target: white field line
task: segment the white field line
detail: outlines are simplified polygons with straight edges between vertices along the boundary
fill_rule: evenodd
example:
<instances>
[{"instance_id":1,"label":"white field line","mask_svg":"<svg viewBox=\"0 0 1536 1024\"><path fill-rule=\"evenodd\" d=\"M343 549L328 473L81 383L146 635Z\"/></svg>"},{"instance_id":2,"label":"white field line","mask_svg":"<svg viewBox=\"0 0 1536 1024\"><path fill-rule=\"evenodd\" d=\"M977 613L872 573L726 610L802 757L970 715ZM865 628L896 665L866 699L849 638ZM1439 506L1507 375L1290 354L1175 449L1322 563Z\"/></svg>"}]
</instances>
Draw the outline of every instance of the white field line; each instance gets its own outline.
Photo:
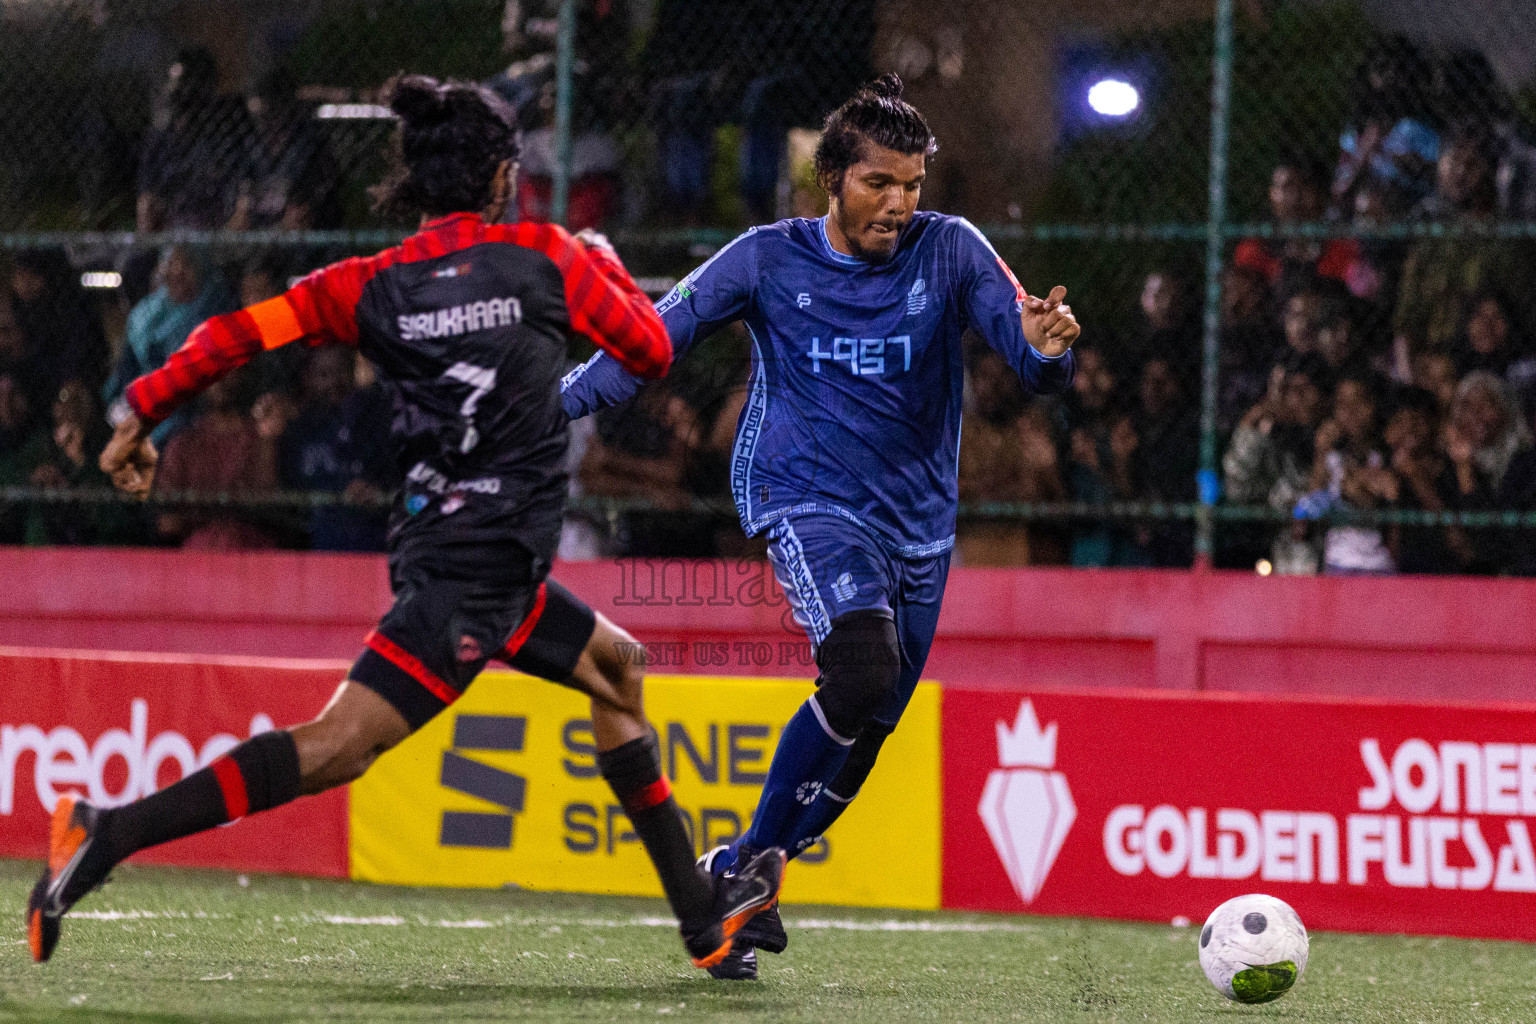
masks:
<instances>
[{"instance_id":1,"label":"white field line","mask_svg":"<svg viewBox=\"0 0 1536 1024\"><path fill-rule=\"evenodd\" d=\"M616 919L559 917L503 917L493 921L475 918L459 920L418 918L412 920L396 915L360 916L333 914L305 915L289 922L341 926L386 927L407 926L466 929L485 929L502 927L675 928L676 921L670 918L643 916ZM785 922L795 929L888 933L1033 933L1040 930L1037 925L989 921L863 920L832 918L791 918ZM119 921L149 919L215 919L229 915L211 915L204 912L161 912L137 910L83 911L69 915L72 920Z\"/></svg>"},{"instance_id":2,"label":"white field line","mask_svg":"<svg viewBox=\"0 0 1536 1024\"><path fill-rule=\"evenodd\" d=\"M107 910L108 911L93 911L73 912L68 915L70 920L116 921L150 919L218 919L227 915L209 914L203 911L197 911L189 913L185 911Z\"/></svg>"}]
</instances>

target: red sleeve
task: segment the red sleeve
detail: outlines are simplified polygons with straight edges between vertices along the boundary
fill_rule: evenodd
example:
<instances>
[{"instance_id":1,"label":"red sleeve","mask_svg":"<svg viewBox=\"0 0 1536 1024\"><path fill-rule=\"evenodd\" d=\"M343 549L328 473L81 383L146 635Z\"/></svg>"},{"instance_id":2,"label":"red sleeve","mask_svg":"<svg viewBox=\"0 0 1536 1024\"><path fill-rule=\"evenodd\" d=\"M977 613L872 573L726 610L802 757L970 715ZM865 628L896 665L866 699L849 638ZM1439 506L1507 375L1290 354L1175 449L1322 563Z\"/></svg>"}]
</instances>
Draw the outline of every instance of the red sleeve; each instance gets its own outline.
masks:
<instances>
[{"instance_id":1,"label":"red sleeve","mask_svg":"<svg viewBox=\"0 0 1536 1024\"><path fill-rule=\"evenodd\" d=\"M241 310L212 318L195 328L183 345L160 368L141 377L127 387L125 398L136 413L148 423L159 423L194 396L265 349L273 349L301 339L312 345L330 341L353 345L357 342L356 307L365 284L389 260L385 254L369 259L349 259L321 269L300 280L285 294Z\"/></svg>"},{"instance_id":2,"label":"red sleeve","mask_svg":"<svg viewBox=\"0 0 1536 1024\"><path fill-rule=\"evenodd\" d=\"M548 255L562 272L572 328L615 357L629 374L651 378L664 377L672 362L673 352L670 337L647 295L639 288L617 257L601 248L587 248L557 225L523 223L509 230L508 240Z\"/></svg>"}]
</instances>

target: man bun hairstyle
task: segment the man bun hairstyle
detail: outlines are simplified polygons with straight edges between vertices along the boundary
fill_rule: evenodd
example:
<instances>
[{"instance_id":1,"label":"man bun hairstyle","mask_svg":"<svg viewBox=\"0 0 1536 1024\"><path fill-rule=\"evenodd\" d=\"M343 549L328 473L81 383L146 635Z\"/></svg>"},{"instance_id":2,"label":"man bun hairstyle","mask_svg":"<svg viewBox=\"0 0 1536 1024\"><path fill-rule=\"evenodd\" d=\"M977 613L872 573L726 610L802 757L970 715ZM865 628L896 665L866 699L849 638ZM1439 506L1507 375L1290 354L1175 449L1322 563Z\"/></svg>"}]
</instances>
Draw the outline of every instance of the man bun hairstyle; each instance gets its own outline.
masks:
<instances>
[{"instance_id":1,"label":"man bun hairstyle","mask_svg":"<svg viewBox=\"0 0 1536 1024\"><path fill-rule=\"evenodd\" d=\"M496 171L503 161L518 159L521 142L515 113L498 95L480 85L455 81L442 82L427 75L399 75L391 79L383 90L384 101L400 120L394 143L393 166L383 182L371 190L375 210L389 218L408 219L414 215L440 216L457 212L482 210L490 203Z\"/></svg>"},{"instance_id":2,"label":"man bun hairstyle","mask_svg":"<svg viewBox=\"0 0 1536 1024\"><path fill-rule=\"evenodd\" d=\"M866 141L900 153L930 155L937 151L937 143L924 117L909 103L902 99L903 83L896 73L888 73L863 86L849 99L826 118L822 137L815 152L815 168L818 180L831 192L839 192L846 170L859 160Z\"/></svg>"}]
</instances>

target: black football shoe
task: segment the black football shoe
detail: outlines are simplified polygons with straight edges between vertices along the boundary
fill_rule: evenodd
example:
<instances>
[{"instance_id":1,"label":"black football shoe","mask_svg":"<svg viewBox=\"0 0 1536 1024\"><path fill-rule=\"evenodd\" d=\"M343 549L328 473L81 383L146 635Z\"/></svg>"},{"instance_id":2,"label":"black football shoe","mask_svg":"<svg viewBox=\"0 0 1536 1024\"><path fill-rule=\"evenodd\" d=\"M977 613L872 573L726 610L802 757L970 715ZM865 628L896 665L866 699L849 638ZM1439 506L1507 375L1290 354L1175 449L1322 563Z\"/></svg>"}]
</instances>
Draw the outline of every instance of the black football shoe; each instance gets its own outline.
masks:
<instances>
[{"instance_id":1,"label":"black football shoe","mask_svg":"<svg viewBox=\"0 0 1536 1024\"><path fill-rule=\"evenodd\" d=\"M755 980L758 976L758 948L777 954L787 948L787 937L776 905L752 917L737 933L730 952L714 966L707 968L710 976L719 980Z\"/></svg>"},{"instance_id":2,"label":"black football shoe","mask_svg":"<svg viewBox=\"0 0 1536 1024\"><path fill-rule=\"evenodd\" d=\"M709 975L716 980L751 981L758 979L758 959L756 949L748 943L743 942L738 938L727 955L716 964L707 969Z\"/></svg>"},{"instance_id":3,"label":"black football shoe","mask_svg":"<svg viewBox=\"0 0 1536 1024\"><path fill-rule=\"evenodd\" d=\"M77 901L104 881L111 865L97 841L101 811L73 795L65 795L57 804L51 820L47 865L29 896L26 913L28 943L34 960L43 963L50 958L59 940L62 918Z\"/></svg>"},{"instance_id":4,"label":"black football shoe","mask_svg":"<svg viewBox=\"0 0 1536 1024\"><path fill-rule=\"evenodd\" d=\"M776 904L751 918L737 933L731 952L708 971L711 977L721 980L755 980L758 976L758 947L778 955L787 947L787 938ZM731 847L717 846L699 858L698 864L703 869L717 876L726 874L731 868L725 867ZM753 856L750 848L743 848L741 855L747 857Z\"/></svg>"},{"instance_id":5,"label":"black football shoe","mask_svg":"<svg viewBox=\"0 0 1536 1024\"><path fill-rule=\"evenodd\" d=\"M718 965L732 953L736 936L750 920L776 905L782 884L787 857L783 850L775 847L761 852L729 874L713 878L715 893L714 912L708 922L698 928L682 925L682 936L694 966L706 970Z\"/></svg>"},{"instance_id":6,"label":"black football shoe","mask_svg":"<svg viewBox=\"0 0 1536 1024\"><path fill-rule=\"evenodd\" d=\"M787 935L780 916L777 904L751 918L736 935L737 944L747 944L773 954L781 954L787 947Z\"/></svg>"}]
</instances>

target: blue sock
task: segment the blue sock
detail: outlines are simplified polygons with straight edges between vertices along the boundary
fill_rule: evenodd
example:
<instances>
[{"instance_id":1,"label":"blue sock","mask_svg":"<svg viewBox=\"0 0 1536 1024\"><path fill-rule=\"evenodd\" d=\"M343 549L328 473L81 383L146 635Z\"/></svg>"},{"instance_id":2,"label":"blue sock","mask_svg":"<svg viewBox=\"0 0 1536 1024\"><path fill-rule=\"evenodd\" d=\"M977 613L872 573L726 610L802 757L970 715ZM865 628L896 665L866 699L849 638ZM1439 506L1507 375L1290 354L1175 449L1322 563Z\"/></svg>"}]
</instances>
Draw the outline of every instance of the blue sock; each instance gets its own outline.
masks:
<instances>
[{"instance_id":1,"label":"blue sock","mask_svg":"<svg viewBox=\"0 0 1536 1024\"><path fill-rule=\"evenodd\" d=\"M804 808L793 824L788 841L784 847L790 858L794 858L821 838L841 815L851 802L851 798L841 799L841 795L834 797L829 789L824 787L810 806Z\"/></svg>"},{"instance_id":2,"label":"blue sock","mask_svg":"<svg viewBox=\"0 0 1536 1024\"><path fill-rule=\"evenodd\" d=\"M850 745L833 736L825 724L814 694L797 711L786 726L778 743L752 824L736 846L746 845L758 849L777 846L794 853L792 842L797 838L797 824L808 804L814 804L827 783L833 779L846 761Z\"/></svg>"},{"instance_id":3,"label":"blue sock","mask_svg":"<svg viewBox=\"0 0 1536 1024\"><path fill-rule=\"evenodd\" d=\"M856 741L850 748L843 768L818 794L815 800L800 813L791 829L791 836L785 848L792 858L808 848L827 832L861 790L874 766L885 741L894 729L893 725L871 719L861 731Z\"/></svg>"}]
</instances>

